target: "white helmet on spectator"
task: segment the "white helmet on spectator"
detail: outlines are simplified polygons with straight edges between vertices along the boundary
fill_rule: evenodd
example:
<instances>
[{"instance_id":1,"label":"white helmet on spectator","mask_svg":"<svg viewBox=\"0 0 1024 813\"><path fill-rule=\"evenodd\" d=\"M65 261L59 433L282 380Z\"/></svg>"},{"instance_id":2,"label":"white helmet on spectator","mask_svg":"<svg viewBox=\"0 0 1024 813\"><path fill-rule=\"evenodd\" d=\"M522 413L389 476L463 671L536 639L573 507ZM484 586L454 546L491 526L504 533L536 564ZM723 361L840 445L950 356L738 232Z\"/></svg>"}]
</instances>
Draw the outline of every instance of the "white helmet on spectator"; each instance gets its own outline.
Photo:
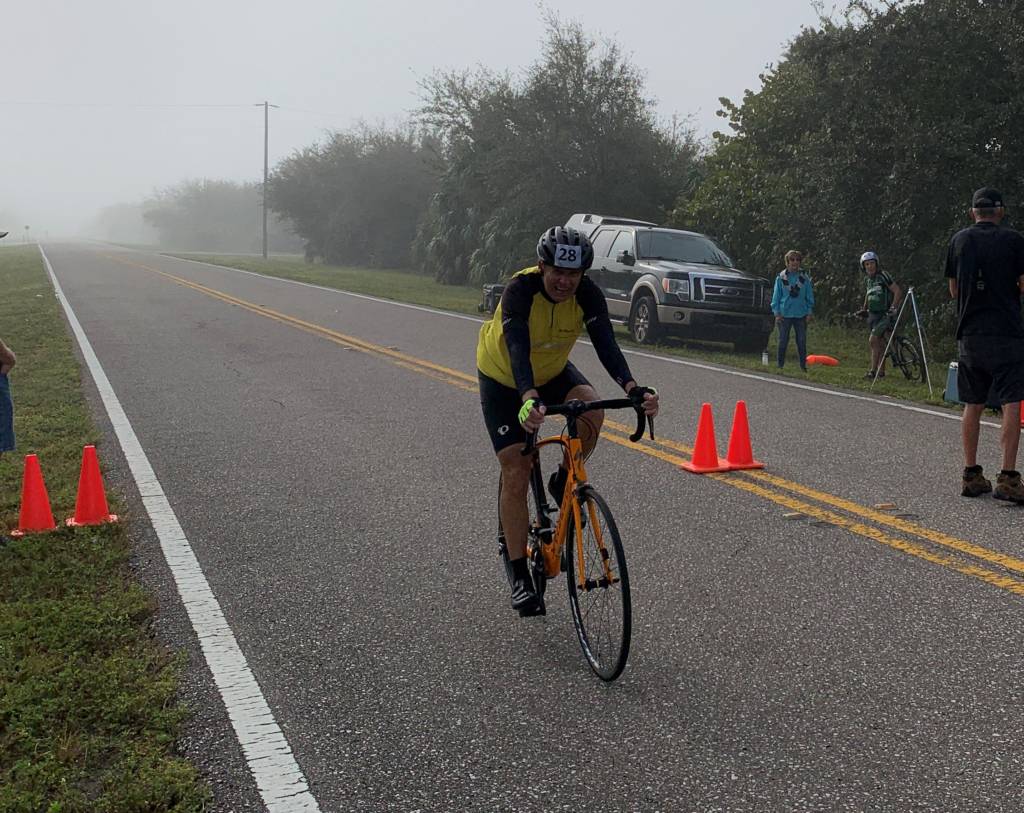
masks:
<instances>
[{"instance_id":1,"label":"white helmet on spectator","mask_svg":"<svg viewBox=\"0 0 1024 813\"><path fill-rule=\"evenodd\" d=\"M860 265L863 271L864 265L867 261L875 261L876 265L878 264L878 257L876 253L872 251L866 251L861 255L860 260Z\"/></svg>"}]
</instances>

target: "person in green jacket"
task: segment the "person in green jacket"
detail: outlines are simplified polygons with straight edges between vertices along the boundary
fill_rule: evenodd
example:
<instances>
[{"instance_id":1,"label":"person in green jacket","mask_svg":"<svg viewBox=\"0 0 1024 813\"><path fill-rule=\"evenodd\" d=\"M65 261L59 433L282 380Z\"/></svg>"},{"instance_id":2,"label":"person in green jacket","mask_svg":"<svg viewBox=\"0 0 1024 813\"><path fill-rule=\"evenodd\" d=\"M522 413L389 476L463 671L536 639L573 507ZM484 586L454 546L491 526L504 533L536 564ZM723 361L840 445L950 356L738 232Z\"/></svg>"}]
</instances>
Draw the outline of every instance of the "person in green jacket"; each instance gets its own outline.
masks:
<instances>
[{"instance_id":1,"label":"person in green jacket","mask_svg":"<svg viewBox=\"0 0 1024 813\"><path fill-rule=\"evenodd\" d=\"M871 251L862 253L860 261L861 267L866 276L866 293L863 307L859 313L868 318L871 365L864 378L871 379L882 378L885 374L885 333L894 326L895 318L903 298L902 290L889 274L880 269L877 253Z\"/></svg>"}]
</instances>

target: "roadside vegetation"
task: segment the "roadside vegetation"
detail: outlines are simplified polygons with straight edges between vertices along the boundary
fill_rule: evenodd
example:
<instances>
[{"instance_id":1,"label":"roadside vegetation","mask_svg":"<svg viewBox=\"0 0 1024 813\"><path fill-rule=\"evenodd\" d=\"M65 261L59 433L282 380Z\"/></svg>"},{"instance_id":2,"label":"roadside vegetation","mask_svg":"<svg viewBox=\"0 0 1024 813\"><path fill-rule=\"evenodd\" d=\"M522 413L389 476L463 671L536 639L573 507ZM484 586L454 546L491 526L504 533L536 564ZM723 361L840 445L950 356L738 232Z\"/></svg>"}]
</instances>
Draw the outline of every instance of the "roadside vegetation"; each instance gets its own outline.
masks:
<instances>
[{"instance_id":1,"label":"roadside vegetation","mask_svg":"<svg viewBox=\"0 0 1024 813\"><path fill-rule=\"evenodd\" d=\"M971 191L986 183L1004 192L1012 226L1024 195L1024 152L1012 134L1023 129L1024 15L1006 12L1016 4L970 0L847 0L822 12L817 24L797 31L781 56L740 99L720 98L722 127L708 142L698 141L686 117L660 118L645 83L643 52L627 54L616 44L548 11L542 21L548 41L537 57L520 69L501 72L480 68L434 72L420 82L420 106L406 123L335 132L277 163L267 190L268 206L298 237L307 259L338 266L411 269L452 286L493 282L530 261L539 229L582 211L639 218L711 235L743 270L772 278L781 268L784 251L798 248L815 283L816 317L825 322L859 307L865 289L858 258L868 248L879 253L882 267L904 288L914 286L919 311L932 338L951 335L953 317L941 268L950 234L967 225ZM184 248L182 228L209 229L237 207L252 230L256 191L235 204L216 183L192 184L162 192L147 219L170 250ZM223 253L211 236L206 250ZM271 251L295 251L276 244L271 234Z\"/></svg>"},{"instance_id":2,"label":"roadside vegetation","mask_svg":"<svg viewBox=\"0 0 1024 813\"><path fill-rule=\"evenodd\" d=\"M754 371L760 374L784 376L819 384L863 391L941 406L952 345L947 340L935 347L928 345L933 392L930 397L926 383L906 380L902 374L888 366L886 377L874 383L864 379L870 357L867 344L867 331L864 325L829 324L824 320L813 320L808 327L808 353L833 356L841 363L837 367L811 366L806 375L801 372L796 357L795 340L791 337L786 366L781 371L776 368L777 331L772 333L769 345L769 365L764 366L760 355L735 353L731 345L668 339L655 346L635 344L623 326L616 326L618 340L623 345ZM445 285L423 275L405 271L333 266L300 261L226 255L174 254L180 257L392 300L481 316L478 307L482 300L481 287ZM910 338L914 338L909 327L903 332Z\"/></svg>"},{"instance_id":3,"label":"roadside vegetation","mask_svg":"<svg viewBox=\"0 0 1024 813\"><path fill-rule=\"evenodd\" d=\"M181 661L155 642L148 627L156 610L152 599L132 577L130 544L122 523L28 535L18 541L4 536L0 540L0 810L10 813L118 813L132 811L202 811L209 797L193 766L175 755L175 744L185 711L174 702ZM101 440L82 396L79 369L62 314L36 247L6 248L0 255L0 321L4 339L19 356L11 378L16 414L17 451L0 457L0 534L18 525L24 454L38 454L56 523L73 514L83 445Z\"/></svg>"}]
</instances>

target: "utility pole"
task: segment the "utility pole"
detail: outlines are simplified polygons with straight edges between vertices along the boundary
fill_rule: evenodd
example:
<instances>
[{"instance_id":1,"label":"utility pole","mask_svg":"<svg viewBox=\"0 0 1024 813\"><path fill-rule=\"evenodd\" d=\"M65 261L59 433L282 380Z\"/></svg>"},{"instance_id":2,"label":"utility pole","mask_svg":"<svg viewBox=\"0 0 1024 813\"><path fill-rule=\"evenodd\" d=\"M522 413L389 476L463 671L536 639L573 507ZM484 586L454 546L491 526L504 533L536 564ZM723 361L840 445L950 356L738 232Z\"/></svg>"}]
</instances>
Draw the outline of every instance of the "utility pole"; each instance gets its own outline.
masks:
<instances>
[{"instance_id":1,"label":"utility pole","mask_svg":"<svg viewBox=\"0 0 1024 813\"><path fill-rule=\"evenodd\" d=\"M262 255L264 259L268 259L267 206L267 186L269 171L269 107L277 108L277 105L272 105L265 101L262 103L258 103L253 106L262 106L264 110L264 168L262 194Z\"/></svg>"}]
</instances>

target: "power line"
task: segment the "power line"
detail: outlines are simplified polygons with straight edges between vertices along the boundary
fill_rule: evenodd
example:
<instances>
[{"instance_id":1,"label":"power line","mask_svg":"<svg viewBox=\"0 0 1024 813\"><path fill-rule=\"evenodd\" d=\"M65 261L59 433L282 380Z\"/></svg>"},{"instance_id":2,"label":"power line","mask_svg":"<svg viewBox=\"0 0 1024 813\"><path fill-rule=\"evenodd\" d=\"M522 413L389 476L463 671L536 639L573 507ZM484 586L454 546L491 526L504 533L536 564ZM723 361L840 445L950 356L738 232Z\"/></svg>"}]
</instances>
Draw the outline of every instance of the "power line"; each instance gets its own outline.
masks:
<instances>
[{"instance_id":1,"label":"power line","mask_svg":"<svg viewBox=\"0 0 1024 813\"><path fill-rule=\"evenodd\" d=\"M285 111L302 113L334 118L345 118L344 114L310 110L288 107L282 107L281 109Z\"/></svg>"},{"instance_id":2,"label":"power line","mask_svg":"<svg viewBox=\"0 0 1024 813\"><path fill-rule=\"evenodd\" d=\"M144 109L148 108L165 109L196 108L241 108L251 106L247 104L209 104L145 103L72 102L30 101L7 100L0 100L0 105L15 106L77 107L127 109Z\"/></svg>"}]
</instances>

